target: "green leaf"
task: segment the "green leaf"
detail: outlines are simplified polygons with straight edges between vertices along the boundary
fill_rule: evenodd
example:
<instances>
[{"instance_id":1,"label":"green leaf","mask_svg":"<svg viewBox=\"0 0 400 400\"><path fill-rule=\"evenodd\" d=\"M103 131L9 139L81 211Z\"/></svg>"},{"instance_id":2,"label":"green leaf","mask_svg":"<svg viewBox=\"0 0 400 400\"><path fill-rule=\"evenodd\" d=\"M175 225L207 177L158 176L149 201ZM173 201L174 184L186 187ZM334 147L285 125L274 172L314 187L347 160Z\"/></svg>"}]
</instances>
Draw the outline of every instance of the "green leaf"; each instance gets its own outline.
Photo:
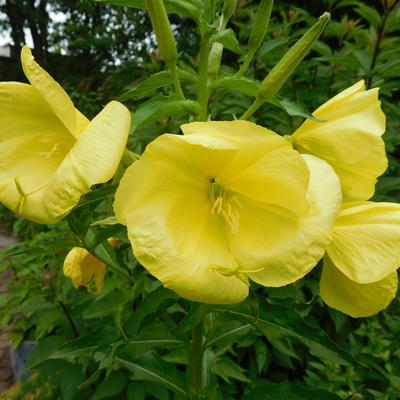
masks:
<instances>
[{"instance_id":1,"label":"green leaf","mask_svg":"<svg viewBox=\"0 0 400 400\"><path fill-rule=\"evenodd\" d=\"M75 398L75 394L79 391L79 385L85 378L84 374L80 366L73 365L64 371L60 380L60 386L63 396L63 400L72 400Z\"/></svg>"},{"instance_id":2,"label":"green leaf","mask_svg":"<svg viewBox=\"0 0 400 400\"><path fill-rule=\"evenodd\" d=\"M28 368L32 368L38 365L46 360L50 354L54 352L64 344L66 340L66 338L62 336L49 336L41 341L31 352L29 356L28 362L27 364Z\"/></svg>"},{"instance_id":3,"label":"green leaf","mask_svg":"<svg viewBox=\"0 0 400 400\"><path fill-rule=\"evenodd\" d=\"M164 0L165 5L167 13L175 13L187 16L197 21L200 15L201 11L201 3L197 0ZM145 0L94 0L101 3L110 4L120 6L125 6L135 8L146 9Z\"/></svg>"},{"instance_id":4,"label":"green leaf","mask_svg":"<svg viewBox=\"0 0 400 400\"><path fill-rule=\"evenodd\" d=\"M172 79L170 71L162 71L150 76L150 77L145 80L123 94L116 100L122 102L129 100L135 99L136 100L149 96L154 90L172 83ZM178 72L180 80L195 83L197 82L197 78L196 74L185 70L180 69Z\"/></svg>"},{"instance_id":5,"label":"green leaf","mask_svg":"<svg viewBox=\"0 0 400 400\"><path fill-rule=\"evenodd\" d=\"M125 367L134 374L134 379L159 383L168 388L181 395L186 395L185 386L185 379L184 374L176 370L171 364L164 361L157 355L157 357L149 353L144 355L138 360L132 360L129 353L121 352L115 359L119 364Z\"/></svg>"},{"instance_id":6,"label":"green leaf","mask_svg":"<svg viewBox=\"0 0 400 400\"><path fill-rule=\"evenodd\" d=\"M100 400L118 395L126 386L129 380L128 376L125 372L121 371L114 371L98 386L91 400Z\"/></svg>"},{"instance_id":7,"label":"green leaf","mask_svg":"<svg viewBox=\"0 0 400 400\"><path fill-rule=\"evenodd\" d=\"M91 224L91 226L104 225L112 225L119 224L119 222L115 216L111 216L113 217L109 217L102 219L98 220L95 222Z\"/></svg>"},{"instance_id":8,"label":"green leaf","mask_svg":"<svg viewBox=\"0 0 400 400\"><path fill-rule=\"evenodd\" d=\"M199 114L199 103L189 100L179 100L174 96L157 96L149 100L139 106L133 115L132 130L133 132L140 126L145 123L157 120L169 116L179 116L191 114Z\"/></svg>"},{"instance_id":9,"label":"green leaf","mask_svg":"<svg viewBox=\"0 0 400 400\"><path fill-rule=\"evenodd\" d=\"M259 318L255 318L244 302L236 306L221 306L214 310L229 313L233 317L251 323L263 333L271 342L278 339L287 338L294 339L306 346L314 356L341 364L346 365L356 362L350 353L340 347L328 337L326 333L321 329L308 324L293 310L274 304L268 304L264 299L260 297L260 314Z\"/></svg>"},{"instance_id":10,"label":"green leaf","mask_svg":"<svg viewBox=\"0 0 400 400\"><path fill-rule=\"evenodd\" d=\"M268 101L268 102L277 106L285 111L290 115L293 116L299 116L316 121L317 122L325 122L316 118L311 114L304 110L298 105L286 99L279 96L274 96L273 98Z\"/></svg>"},{"instance_id":11,"label":"green leaf","mask_svg":"<svg viewBox=\"0 0 400 400\"><path fill-rule=\"evenodd\" d=\"M242 76L238 76L229 74L225 75L220 75L215 79L211 82L210 87L213 88L224 88L238 91L247 95L255 97L259 89L259 84L256 80Z\"/></svg>"},{"instance_id":12,"label":"green leaf","mask_svg":"<svg viewBox=\"0 0 400 400\"><path fill-rule=\"evenodd\" d=\"M244 382L250 382L252 381L243 374L245 370L229 358L225 356L224 358L220 358L216 360L214 365L212 367L213 372L224 380L225 382L230 383L231 378L237 381Z\"/></svg>"},{"instance_id":13,"label":"green leaf","mask_svg":"<svg viewBox=\"0 0 400 400\"><path fill-rule=\"evenodd\" d=\"M308 400L312 399L325 400L341 400L338 396L324 390L310 390L297 383L291 382L283 382L279 383L263 383L262 386L251 390L242 397L242 400L258 400L262 399L275 400Z\"/></svg>"},{"instance_id":14,"label":"green leaf","mask_svg":"<svg viewBox=\"0 0 400 400\"><path fill-rule=\"evenodd\" d=\"M226 48L235 53L239 54L243 54L243 52L233 30L231 29L225 29L223 30L218 32L214 35L212 36L211 41L220 43Z\"/></svg>"}]
</instances>

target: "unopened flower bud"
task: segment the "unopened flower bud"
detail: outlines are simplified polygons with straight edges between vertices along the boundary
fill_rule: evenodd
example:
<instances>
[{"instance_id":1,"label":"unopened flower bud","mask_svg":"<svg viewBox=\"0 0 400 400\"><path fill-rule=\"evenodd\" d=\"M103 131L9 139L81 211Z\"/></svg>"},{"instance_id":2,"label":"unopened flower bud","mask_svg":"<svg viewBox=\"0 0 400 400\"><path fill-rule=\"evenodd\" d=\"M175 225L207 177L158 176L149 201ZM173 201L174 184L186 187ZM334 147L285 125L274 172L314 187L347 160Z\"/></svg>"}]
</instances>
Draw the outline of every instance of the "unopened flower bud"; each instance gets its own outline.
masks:
<instances>
[{"instance_id":1,"label":"unopened flower bud","mask_svg":"<svg viewBox=\"0 0 400 400\"><path fill-rule=\"evenodd\" d=\"M171 28L166 11L164 5L163 0L146 0L146 5L151 21L157 40L159 49L161 56L166 63L167 64L176 63L177 57L177 53L176 44Z\"/></svg>"}]
</instances>

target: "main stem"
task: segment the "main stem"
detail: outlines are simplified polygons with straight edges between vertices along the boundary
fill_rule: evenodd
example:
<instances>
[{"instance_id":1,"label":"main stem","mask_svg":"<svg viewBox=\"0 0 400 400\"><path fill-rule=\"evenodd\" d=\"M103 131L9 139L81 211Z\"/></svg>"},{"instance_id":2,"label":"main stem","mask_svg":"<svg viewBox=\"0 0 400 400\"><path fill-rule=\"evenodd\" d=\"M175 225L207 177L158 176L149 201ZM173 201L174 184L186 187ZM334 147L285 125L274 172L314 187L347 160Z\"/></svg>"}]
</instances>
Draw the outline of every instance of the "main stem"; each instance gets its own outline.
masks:
<instances>
[{"instance_id":1,"label":"main stem","mask_svg":"<svg viewBox=\"0 0 400 400\"><path fill-rule=\"evenodd\" d=\"M202 399L203 379L203 339L203 324L202 322L197 325L193 327L192 331L191 354L191 361L192 395L192 400L198 400Z\"/></svg>"},{"instance_id":2,"label":"main stem","mask_svg":"<svg viewBox=\"0 0 400 400\"><path fill-rule=\"evenodd\" d=\"M204 122L207 118L208 104L208 61L210 48L209 41L209 33L202 34L200 45L200 58L199 71L198 94L198 99L200 106L199 120Z\"/></svg>"}]
</instances>

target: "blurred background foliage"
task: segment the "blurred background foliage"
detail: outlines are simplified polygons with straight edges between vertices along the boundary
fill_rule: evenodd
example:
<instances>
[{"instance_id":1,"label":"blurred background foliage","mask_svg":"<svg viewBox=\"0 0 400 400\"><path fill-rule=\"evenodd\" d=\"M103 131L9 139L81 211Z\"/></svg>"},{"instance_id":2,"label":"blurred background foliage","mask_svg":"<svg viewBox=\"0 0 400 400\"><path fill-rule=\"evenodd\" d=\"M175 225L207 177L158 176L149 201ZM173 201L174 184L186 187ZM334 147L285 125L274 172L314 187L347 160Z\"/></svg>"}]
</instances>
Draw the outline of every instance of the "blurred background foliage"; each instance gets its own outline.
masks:
<instances>
[{"instance_id":1,"label":"blurred background foliage","mask_svg":"<svg viewBox=\"0 0 400 400\"><path fill-rule=\"evenodd\" d=\"M213 373L208 378L206 399L319 399L400 400L400 303L397 297L388 309L369 319L353 319L322 304L318 290L319 268L295 284L275 289L253 286L253 293L245 303L231 307L211 307L187 302L159 285L132 257L124 226L118 225L88 227L92 220L110 216L113 192L105 185L83 198L70 220L71 231L65 222L52 227L38 225L22 219L1 208L1 226L20 239L17 247L4 252L0 270L13 270L13 277L9 283L9 296L0 299L0 327L11 326L10 339L16 347L24 340L40 341L29 361L31 367L57 392L32 398L160 400L184 397L191 327L207 314L206 346L204 364ZM231 76L240 67L251 27L257 11L258 1L238 0L235 12L228 24L241 46L235 52L225 49L219 74L212 82L211 119L229 120L241 115L251 104L255 86L324 10L332 13L332 20L308 56L279 92L286 105L265 104L254 116L259 123L281 134L290 134L302 121L300 109L310 112L341 90L364 78L367 87L380 87L382 105L387 117L387 131L384 136L389 158L389 169L379 180L375 200L400 202L400 9L397 0L370 0L276 1L267 35L244 78L236 80ZM187 121L193 111L170 95L170 80L158 53L150 22L144 10L131 7L118 7L106 3L127 4L131 1L113 0L2 0L0 29L4 37L10 36L11 57L0 57L0 80L24 80L19 63L19 50L29 34L33 39L35 57L63 86L83 113L92 118L109 100L119 98L132 110L134 123L129 141L130 149L140 154L148 142L164 132L178 133L180 124ZM134 284L127 284L109 271L104 292L96 298L85 291L76 291L61 273L65 253L74 245L80 245L84 229L91 229L97 244L114 235L122 240L113 257L130 271ZM198 40L195 22L188 17L170 14L180 54L180 74L187 99L195 99ZM22 398L21 391L33 390L31 380L14 389L7 399Z\"/></svg>"}]
</instances>

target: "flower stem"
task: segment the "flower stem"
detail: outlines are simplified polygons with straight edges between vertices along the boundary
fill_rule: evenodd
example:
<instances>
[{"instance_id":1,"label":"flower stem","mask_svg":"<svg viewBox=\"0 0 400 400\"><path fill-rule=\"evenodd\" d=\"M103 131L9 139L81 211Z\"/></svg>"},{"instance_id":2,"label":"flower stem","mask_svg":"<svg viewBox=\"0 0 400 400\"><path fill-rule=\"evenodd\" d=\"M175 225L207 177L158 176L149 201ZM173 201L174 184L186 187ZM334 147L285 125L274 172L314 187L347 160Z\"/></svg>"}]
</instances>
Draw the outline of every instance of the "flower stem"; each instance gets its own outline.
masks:
<instances>
[{"instance_id":1,"label":"flower stem","mask_svg":"<svg viewBox=\"0 0 400 400\"><path fill-rule=\"evenodd\" d=\"M198 95L198 100L200 104L200 109L199 120L204 122L207 118L208 104L208 95L209 97L208 88L208 62L210 49L209 40L209 33L204 33L201 38L200 47L200 57L199 72Z\"/></svg>"},{"instance_id":2,"label":"flower stem","mask_svg":"<svg viewBox=\"0 0 400 400\"><path fill-rule=\"evenodd\" d=\"M176 64L177 63L170 63L168 66L170 71L173 84L174 85L177 96L182 100L185 100L185 97L183 93L179 78L178 71Z\"/></svg>"},{"instance_id":3,"label":"flower stem","mask_svg":"<svg viewBox=\"0 0 400 400\"><path fill-rule=\"evenodd\" d=\"M192 400L199 400L202 398L203 380L203 354L204 350L203 345L203 324L201 321L199 324L193 327L192 331L191 354L191 373L192 395Z\"/></svg>"},{"instance_id":4,"label":"flower stem","mask_svg":"<svg viewBox=\"0 0 400 400\"><path fill-rule=\"evenodd\" d=\"M240 118L240 120L246 120L265 102L259 99L257 97L252 104L247 110Z\"/></svg>"},{"instance_id":5,"label":"flower stem","mask_svg":"<svg viewBox=\"0 0 400 400\"><path fill-rule=\"evenodd\" d=\"M247 70L255 54L255 51L251 52L252 51L249 51L246 56L244 61L239 70L236 74L238 76L242 76Z\"/></svg>"}]
</instances>

